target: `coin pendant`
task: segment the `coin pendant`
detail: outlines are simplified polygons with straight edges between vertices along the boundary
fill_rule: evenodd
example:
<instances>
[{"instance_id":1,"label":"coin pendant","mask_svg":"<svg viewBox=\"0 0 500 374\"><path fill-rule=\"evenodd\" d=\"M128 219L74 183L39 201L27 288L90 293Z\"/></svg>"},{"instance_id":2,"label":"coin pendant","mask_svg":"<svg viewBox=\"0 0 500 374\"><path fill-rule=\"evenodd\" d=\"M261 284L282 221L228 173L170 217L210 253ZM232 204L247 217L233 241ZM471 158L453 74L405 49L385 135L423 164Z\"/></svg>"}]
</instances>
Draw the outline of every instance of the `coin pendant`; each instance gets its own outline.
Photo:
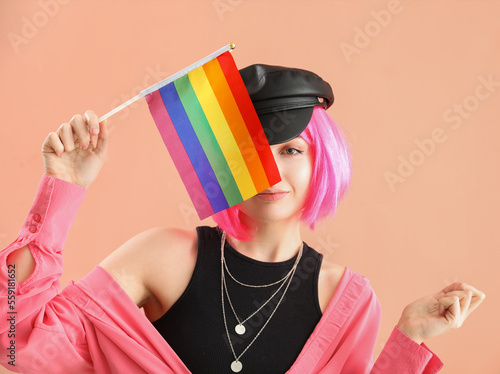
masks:
<instances>
[{"instance_id":1,"label":"coin pendant","mask_svg":"<svg viewBox=\"0 0 500 374\"><path fill-rule=\"evenodd\" d=\"M235 326L235 330L237 334L242 335L246 332L246 328L241 324L239 324Z\"/></svg>"},{"instance_id":2,"label":"coin pendant","mask_svg":"<svg viewBox=\"0 0 500 374\"><path fill-rule=\"evenodd\" d=\"M242 369L242 363L239 361L233 361L231 365L231 368L233 372L240 372Z\"/></svg>"}]
</instances>

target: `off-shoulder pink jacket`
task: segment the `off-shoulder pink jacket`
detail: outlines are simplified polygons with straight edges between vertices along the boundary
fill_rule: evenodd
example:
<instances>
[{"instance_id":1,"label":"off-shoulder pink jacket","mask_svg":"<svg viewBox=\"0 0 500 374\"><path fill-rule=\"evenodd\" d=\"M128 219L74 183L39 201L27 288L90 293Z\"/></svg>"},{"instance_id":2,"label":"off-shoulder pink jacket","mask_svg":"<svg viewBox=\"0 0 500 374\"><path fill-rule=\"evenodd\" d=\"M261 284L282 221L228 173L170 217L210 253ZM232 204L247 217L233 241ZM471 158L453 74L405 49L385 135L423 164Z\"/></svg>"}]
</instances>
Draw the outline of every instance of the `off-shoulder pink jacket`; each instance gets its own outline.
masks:
<instances>
[{"instance_id":1,"label":"off-shoulder pink jacket","mask_svg":"<svg viewBox=\"0 0 500 374\"><path fill-rule=\"evenodd\" d=\"M81 187L43 174L33 204L16 240L0 252L0 363L11 371L29 373L190 373L187 368L142 312L112 277L102 268L98 266L77 283L72 281L59 293L63 264L62 252L68 232L87 191ZM317 326L288 373L298 374L315 373L363 374L368 373L437 373L444 365L424 344L419 345L395 328L374 366L372 356L380 324L380 305L367 279L347 268L342 280ZM19 285L12 278L14 270L5 266L8 254L26 245L30 247L36 263L35 271Z\"/></svg>"}]
</instances>

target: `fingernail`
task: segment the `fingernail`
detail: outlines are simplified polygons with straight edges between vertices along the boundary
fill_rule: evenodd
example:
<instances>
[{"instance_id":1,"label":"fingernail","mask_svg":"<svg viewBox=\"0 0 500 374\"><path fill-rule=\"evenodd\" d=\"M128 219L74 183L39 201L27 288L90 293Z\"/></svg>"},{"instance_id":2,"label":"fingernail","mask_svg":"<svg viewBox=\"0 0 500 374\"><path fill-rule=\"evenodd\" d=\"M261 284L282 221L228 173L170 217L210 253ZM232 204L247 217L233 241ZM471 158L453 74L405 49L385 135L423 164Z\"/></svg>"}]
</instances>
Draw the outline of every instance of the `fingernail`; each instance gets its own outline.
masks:
<instances>
[{"instance_id":1,"label":"fingernail","mask_svg":"<svg viewBox=\"0 0 500 374\"><path fill-rule=\"evenodd\" d=\"M84 144L86 145L83 145L82 149L85 150L88 148L89 144Z\"/></svg>"},{"instance_id":2,"label":"fingernail","mask_svg":"<svg viewBox=\"0 0 500 374\"><path fill-rule=\"evenodd\" d=\"M93 127L92 132L95 136L96 135L99 133L99 128L97 127Z\"/></svg>"}]
</instances>

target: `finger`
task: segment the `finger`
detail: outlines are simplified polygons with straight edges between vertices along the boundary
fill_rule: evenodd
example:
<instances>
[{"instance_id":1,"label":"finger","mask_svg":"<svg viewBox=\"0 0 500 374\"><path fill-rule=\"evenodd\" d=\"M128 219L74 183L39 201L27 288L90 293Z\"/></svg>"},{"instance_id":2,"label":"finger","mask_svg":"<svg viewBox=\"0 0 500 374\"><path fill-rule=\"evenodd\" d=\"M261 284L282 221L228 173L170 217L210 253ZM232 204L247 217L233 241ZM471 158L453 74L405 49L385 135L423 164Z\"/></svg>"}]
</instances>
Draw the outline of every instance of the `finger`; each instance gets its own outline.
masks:
<instances>
[{"instance_id":1,"label":"finger","mask_svg":"<svg viewBox=\"0 0 500 374\"><path fill-rule=\"evenodd\" d=\"M108 120L109 119L107 119L98 124L100 128L97 143L96 152L99 153L106 152L108 147L110 136L110 126Z\"/></svg>"},{"instance_id":2,"label":"finger","mask_svg":"<svg viewBox=\"0 0 500 374\"><path fill-rule=\"evenodd\" d=\"M443 297L457 296L460 300L461 300L467 297L469 291L452 291L444 294Z\"/></svg>"},{"instance_id":3,"label":"finger","mask_svg":"<svg viewBox=\"0 0 500 374\"><path fill-rule=\"evenodd\" d=\"M98 118L95 112L91 110L87 110L85 113L84 118L87 124L87 127L89 131L90 137L90 142L95 150L96 146L97 147L98 136L100 129L99 123L98 122Z\"/></svg>"},{"instance_id":4,"label":"finger","mask_svg":"<svg viewBox=\"0 0 500 374\"><path fill-rule=\"evenodd\" d=\"M462 282L455 282L445 287L442 291L440 291L445 293L457 290L467 291L471 291L476 294L481 294L483 293L472 286L466 283Z\"/></svg>"},{"instance_id":5,"label":"finger","mask_svg":"<svg viewBox=\"0 0 500 374\"><path fill-rule=\"evenodd\" d=\"M481 302L485 299L485 295L484 292L480 291L475 288L469 285L468 290L471 290L473 293L472 300L473 304L475 302Z\"/></svg>"},{"instance_id":6,"label":"finger","mask_svg":"<svg viewBox=\"0 0 500 374\"><path fill-rule=\"evenodd\" d=\"M75 114L72 118L70 122L71 125L78 141L81 149L87 149L89 145L90 140L90 136L86 122L80 114Z\"/></svg>"},{"instance_id":7,"label":"finger","mask_svg":"<svg viewBox=\"0 0 500 374\"><path fill-rule=\"evenodd\" d=\"M485 298L485 294L481 292L479 295L477 295L473 294L469 308L467 312L467 316L471 314L484 300Z\"/></svg>"},{"instance_id":8,"label":"finger","mask_svg":"<svg viewBox=\"0 0 500 374\"><path fill-rule=\"evenodd\" d=\"M70 124L68 123L64 123L58 128L57 133L64 147L64 151L68 152L72 152L75 148L75 144L73 130Z\"/></svg>"},{"instance_id":9,"label":"finger","mask_svg":"<svg viewBox=\"0 0 500 374\"><path fill-rule=\"evenodd\" d=\"M458 288L467 292L472 292L472 303L478 305L484 300L485 296L485 294L474 287L466 283L461 282L456 284Z\"/></svg>"},{"instance_id":10,"label":"finger","mask_svg":"<svg viewBox=\"0 0 500 374\"><path fill-rule=\"evenodd\" d=\"M446 298L446 300L450 301L450 302L455 300L454 297L459 299L459 305L463 302L461 301L466 299L468 295L468 293L464 291L452 291L446 293L442 295L439 299ZM438 312L441 316L445 311L446 307L443 303L440 303Z\"/></svg>"},{"instance_id":11,"label":"finger","mask_svg":"<svg viewBox=\"0 0 500 374\"><path fill-rule=\"evenodd\" d=\"M440 299L440 303L444 308L445 312L444 315L448 322L454 326L456 325L456 321L460 318L460 307L459 298L456 296L451 296L449 297L444 297Z\"/></svg>"},{"instance_id":12,"label":"finger","mask_svg":"<svg viewBox=\"0 0 500 374\"><path fill-rule=\"evenodd\" d=\"M462 282L455 282L451 284L442 289L441 292L444 293L453 292L451 291L459 290L462 286Z\"/></svg>"},{"instance_id":13,"label":"finger","mask_svg":"<svg viewBox=\"0 0 500 374\"><path fill-rule=\"evenodd\" d=\"M467 295L460 303L460 317L459 326L461 326L469 314L469 308L470 306L473 293L472 291L467 291Z\"/></svg>"},{"instance_id":14,"label":"finger","mask_svg":"<svg viewBox=\"0 0 500 374\"><path fill-rule=\"evenodd\" d=\"M58 156L60 156L64 151L64 147L58 135L54 132L50 132L47 136L47 137L43 144L42 149L42 153L54 153Z\"/></svg>"},{"instance_id":15,"label":"finger","mask_svg":"<svg viewBox=\"0 0 500 374\"><path fill-rule=\"evenodd\" d=\"M94 111L92 110L87 110L84 116L91 133L96 136L99 132L99 124L98 117Z\"/></svg>"},{"instance_id":16,"label":"finger","mask_svg":"<svg viewBox=\"0 0 500 374\"><path fill-rule=\"evenodd\" d=\"M470 285L466 283L461 283L463 290L468 291L472 291L473 293L473 298L475 294L476 295L478 296L483 294L483 292L482 292Z\"/></svg>"}]
</instances>

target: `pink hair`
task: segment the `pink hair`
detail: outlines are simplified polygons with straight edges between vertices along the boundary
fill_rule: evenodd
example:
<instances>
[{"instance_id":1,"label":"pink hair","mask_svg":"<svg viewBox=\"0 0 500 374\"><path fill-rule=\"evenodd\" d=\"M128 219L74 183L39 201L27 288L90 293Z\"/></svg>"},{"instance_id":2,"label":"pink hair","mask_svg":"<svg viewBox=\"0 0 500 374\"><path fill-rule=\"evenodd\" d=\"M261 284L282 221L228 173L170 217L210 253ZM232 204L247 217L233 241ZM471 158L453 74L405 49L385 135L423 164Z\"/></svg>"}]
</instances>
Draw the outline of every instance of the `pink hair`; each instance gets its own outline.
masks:
<instances>
[{"instance_id":1,"label":"pink hair","mask_svg":"<svg viewBox=\"0 0 500 374\"><path fill-rule=\"evenodd\" d=\"M349 185L351 176L351 158L347 142L335 123L322 107L315 107L310 122L304 131L300 134L312 149L313 157L313 172L309 189L301 216L300 221L308 225L313 231L318 221L328 216L334 216L338 203L344 195ZM214 220L220 228L239 240L247 241L253 239L249 232L251 228L243 224L240 219L240 209L237 205L213 215Z\"/></svg>"}]
</instances>

